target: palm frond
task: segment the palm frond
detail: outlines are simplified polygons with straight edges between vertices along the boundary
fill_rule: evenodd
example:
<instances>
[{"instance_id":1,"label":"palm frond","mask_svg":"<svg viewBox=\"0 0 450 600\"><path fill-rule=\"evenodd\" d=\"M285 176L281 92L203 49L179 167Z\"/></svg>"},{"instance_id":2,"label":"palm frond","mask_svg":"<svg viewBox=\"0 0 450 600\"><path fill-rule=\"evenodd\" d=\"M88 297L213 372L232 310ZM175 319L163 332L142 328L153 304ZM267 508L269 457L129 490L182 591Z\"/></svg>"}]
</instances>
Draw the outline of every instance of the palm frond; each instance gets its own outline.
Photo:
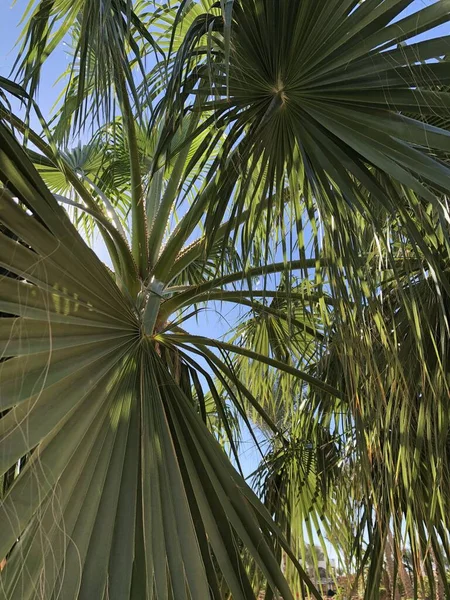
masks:
<instances>
[{"instance_id":1,"label":"palm frond","mask_svg":"<svg viewBox=\"0 0 450 600\"><path fill-rule=\"evenodd\" d=\"M142 336L141 316L131 298L121 292L110 273L85 244L5 125L1 125L0 176L6 187L2 189L0 218L3 225L27 245L11 241L1 244L2 265L20 278L3 277L0 291L0 309L14 316L0 321L3 356L12 357L1 364L1 434L0 465L3 473L28 452L31 458L9 488L0 508L0 555L9 557L2 575L1 596L9 599L33 593L38 585L45 597L90 595L123 598L136 594L159 598L220 597L219 580L213 557L234 598L257 597L240 554L234 549L240 545L271 589L293 598L266 537L275 536L290 550L263 505L238 475L192 403L191 387L183 384L186 367L181 364L178 376L157 345L166 335ZM314 594L319 598L306 575L302 575Z\"/></svg>"}]
</instances>

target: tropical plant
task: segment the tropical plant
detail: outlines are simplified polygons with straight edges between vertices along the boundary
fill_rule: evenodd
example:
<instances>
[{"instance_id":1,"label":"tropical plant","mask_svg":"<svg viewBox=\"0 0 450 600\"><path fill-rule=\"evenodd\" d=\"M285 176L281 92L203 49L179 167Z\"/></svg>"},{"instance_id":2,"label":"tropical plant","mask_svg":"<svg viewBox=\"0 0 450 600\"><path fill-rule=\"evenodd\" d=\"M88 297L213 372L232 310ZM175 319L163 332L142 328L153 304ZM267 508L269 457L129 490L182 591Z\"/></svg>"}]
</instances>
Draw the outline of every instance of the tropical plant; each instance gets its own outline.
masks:
<instances>
[{"instance_id":1,"label":"tropical plant","mask_svg":"<svg viewBox=\"0 0 450 600\"><path fill-rule=\"evenodd\" d=\"M7 474L0 512L0 558L7 557L0 581L2 598L253 599L262 587L286 600L300 589L320 598L298 559L314 542L313 524L341 550L349 545L352 564L367 575L366 598L377 598L388 532L394 527L394 547L407 531L414 561L429 558L443 570L448 546L448 315L450 136L447 126L450 72L448 36L432 37L433 27L450 21L450 0L443 0L409 14L414 0L267 0L183 1L176 7L132 0L33 0L15 70L23 85L1 78L0 137L0 312L0 455L1 473ZM68 39L72 54L65 92L55 118L47 124L35 102L43 64ZM243 479L236 436L241 424L255 437L255 423L271 441L262 472L262 501ZM193 319L227 304L243 310L228 336L194 334ZM98 233L108 255L107 265L96 254ZM10 101L22 102L23 112L13 111Z\"/></svg>"}]
</instances>

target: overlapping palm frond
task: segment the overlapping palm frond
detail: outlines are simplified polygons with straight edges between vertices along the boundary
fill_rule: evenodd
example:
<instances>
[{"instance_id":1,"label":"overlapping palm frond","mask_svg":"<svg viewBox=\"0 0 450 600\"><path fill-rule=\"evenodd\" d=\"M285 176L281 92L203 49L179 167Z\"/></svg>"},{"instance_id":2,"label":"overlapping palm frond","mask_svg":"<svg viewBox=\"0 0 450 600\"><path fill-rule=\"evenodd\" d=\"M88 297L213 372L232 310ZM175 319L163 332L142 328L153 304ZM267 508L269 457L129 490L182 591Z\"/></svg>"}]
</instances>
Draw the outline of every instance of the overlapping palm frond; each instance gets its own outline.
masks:
<instances>
[{"instance_id":1,"label":"overlapping palm frond","mask_svg":"<svg viewBox=\"0 0 450 600\"><path fill-rule=\"evenodd\" d=\"M333 559L345 564L346 554L352 544L352 531L345 519L352 500L348 492L351 486L350 475L345 463L345 448L339 445L340 437L331 435L325 427L317 426L312 437L308 437L309 429L301 411L292 414L284 443L274 442L270 451L255 474L255 486L274 518L280 525L288 538L291 546L307 568L318 574L318 559L317 552L310 553L309 548L319 547L322 555L330 561L329 548L333 547ZM293 591L299 593L302 589L302 583L289 564L286 565L286 575ZM346 565L351 573L352 566Z\"/></svg>"},{"instance_id":2,"label":"overlapping palm frond","mask_svg":"<svg viewBox=\"0 0 450 600\"><path fill-rule=\"evenodd\" d=\"M117 251L114 273L105 269L83 242L7 128L2 129L4 152L0 161L4 183L2 221L31 247L25 257L16 244L2 244L3 262L9 272L20 274L19 283L2 280L1 299L13 318L4 320L4 353L9 359L2 373L2 392L7 393L1 425L4 430L1 452L6 471L31 451L32 457L9 488L2 504L4 522L1 551L8 558L2 581L2 594L9 599L23 593L32 594L38 585L48 597L62 593L67 597L103 592L118 597L143 593L160 598L179 597L181 593L204 596L208 588L218 599L223 585L237 597L256 597L253 582L261 579L288 598L290 592L270 549L273 535L281 536L266 510L240 479L207 430L208 412L198 377L202 374L210 385L217 414L230 443L234 445L229 410L213 387L211 372L220 377L240 411L242 394L258 408L258 401L240 384L237 397L235 374L208 347L217 346L216 340L174 333L164 314L157 318L149 337L142 332L147 297L139 294L137 273L126 239L113 227L92 186L81 184L68 157L59 156L19 120L4 112L5 117L51 158L55 173L58 169L90 209ZM180 272L191 269L205 252L201 237L176 258ZM191 283L177 294L168 290L172 305L169 316L192 297L195 302L198 283ZM249 495L237 510L225 497L238 501L233 486L239 481ZM222 293L222 269L209 273L208 287ZM193 414L190 425L176 413L177 399ZM21 509L16 499L28 490L32 499ZM100 552L98 542L104 526L111 531ZM216 478L223 460L231 480ZM198 353L209 363L209 373L195 360ZM176 509L184 525L167 519L172 511ZM55 395L65 397L56 412L52 409ZM221 349L228 353L242 350L227 343ZM150 490L139 483L144 475L152 482ZM22 422L27 422L34 433L23 435ZM240 281L243 272L231 272L231 281ZM204 431L203 441L195 440L194 431ZM242 525L246 514L250 525L248 535ZM172 265L167 266L167 278L171 281ZM242 548L242 557L236 556L235 546ZM167 459L173 465L160 472ZM152 484L155 477L162 478L155 489ZM110 577L113 568L121 583ZM208 524L198 518L200 513L207 516ZM35 163L44 162L33 153ZM302 374L291 366L291 374ZM133 486L132 499L126 490ZM194 559L191 549L199 549ZM53 413L48 421L43 414ZM121 527L126 529L126 543Z\"/></svg>"},{"instance_id":3,"label":"overlapping palm frond","mask_svg":"<svg viewBox=\"0 0 450 600\"><path fill-rule=\"evenodd\" d=\"M416 594L421 587L424 563L432 580L432 549L438 548L439 562L445 563L448 530L444 506L448 497L447 448L448 424L443 416L447 409L449 395L448 380L448 314L446 293L436 285L425 258L405 237L401 220L386 218L384 235L389 247L387 251L379 251L384 245L367 224L353 222L348 228L349 239L367 259L360 269L364 288L355 290L354 279L346 279L348 305L345 311L338 305L332 316L334 321L326 350L315 374L337 387L342 393L341 400L313 392L306 397L305 413L312 416L312 422L339 432L351 447L350 464L353 475L348 490L361 510L360 516L350 522L355 542L352 553L362 570L369 569L366 597L377 598L374 581L380 579L384 560L373 560L378 551L381 557L392 529L394 560L398 570L406 537L415 557L413 586ZM444 275L448 272L448 254L443 243L436 246L436 258ZM439 237L441 224L436 220L435 227ZM365 302L357 301L363 295ZM334 237L326 245L334 243Z\"/></svg>"},{"instance_id":4,"label":"overlapping palm frond","mask_svg":"<svg viewBox=\"0 0 450 600\"><path fill-rule=\"evenodd\" d=\"M448 132L426 125L426 115L447 115L448 100L445 91L436 89L436 80L444 85L449 74L447 62L438 61L450 43L446 36L415 43L408 40L449 20L449 7L443 0L406 17L402 13L413 2L371 0L364 2L283 2L279 5L261 0L248 3L232 2L230 31L224 33L222 16L202 15L193 23L179 52L178 77L174 77L169 96L173 109L186 105L187 89L178 84L184 79L191 82L191 93L210 93L205 107L212 112L211 122L227 128L227 142L223 148L223 160L217 163L221 180L236 179L236 172L249 176L257 169L267 173L254 203L274 192L273 206L279 204L286 184L293 188L293 195L309 197L310 213L318 212L325 227L334 221L339 232L342 209L346 204L373 220L379 205L389 213L400 214L419 245L421 239L409 214L409 202L400 194L393 195L380 185L377 173L383 173L415 192L446 218L446 208L431 190L448 190L449 167L438 159L448 151ZM219 184L216 202L210 209L207 223L211 233L215 231L228 204L226 185L223 199ZM243 184L235 200L238 212L243 209L248 187ZM413 107L415 114L424 115L421 122L402 115ZM206 72L212 81L212 91L206 82ZM193 58L203 56L203 67ZM370 192L369 204L362 190ZM230 34L229 53L225 40ZM214 49L214 60L207 60Z\"/></svg>"},{"instance_id":5,"label":"overlapping palm frond","mask_svg":"<svg viewBox=\"0 0 450 600\"><path fill-rule=\"evenodd\" d=\"M73 41L73 63L58 120L38 135L5 104L1 106L0 311L10 316L0 319L0 394L0 461L3 472L12 473L0 511L0 559L7 556L0 589L3 598L154 598L159 600L256 598L261 588L287 599L305 584L318 597L297 559L319 536L328 538L367 577L366 600L377 598L386 541L392 528L396 547L407 532L415 561L444 565L448 547L449 249L448 82L448 36L433 37L433 27L450 21L450 0L442 0L409 15L414 0L237 0L218 3L183 1L175 7L148 2L43 0L33 3L17 67L27 91L2 78L0 86L33 109L42 64L67 36ZM236 421L250 425L249 418L265 431L273 449L261 469L265 507L239 475L216 439L220 438L239 467ZM190 318L226 303L249 312L229 336L191 334ZM113 269L107 269L73 227L74 210L101 233ZM83 126L95 139L72 152L57 147ZM282 575L280 547L291 561Z\"/></svg>"},{"instance_id":6,"label":"overlapping palm frond","mask_svg":"<svg viewBox=\"0 0 450 600\"><path fill-rule=\"evenodd\" d=\"M23 44L16 62L17 72L22 75L27 90L33 98L39 85L42 64L64 40L68 40L73 45L72 62L66 75L69 81L66 93L66 101L61 114L62 119L61 132L72 126L83 126L96 121L99 126L105 119L109 121L113 114L115 99L113 93L115 89L119 100L119 106L123 111L123 103L128 101L125 97L129 92L132 98L137 99L137 85L133 72L133 59L143 77L145 57L141 53L143 39L150 44L153 52L160 53L159 48L136 13L131 0L109 0L105 2L78 0L69 4L59 0L40 1L30 0L26 13L28 21L22 35Z\"/></svg>"},{"instance_id":7,"label":"overlapping palm frond","mask_svg":"<svg viewBox=\"0 0 450 600\"><path fill-rule=\"evenodd\" d=\"M239 303L250 308L249 312L241 318L240 323L232 330L230 339L241 347L275 359L280 362L306 370L310 369L312 363L319 358L325 339L324 328L319 316L320 312L317 305L317 299L308 295L308 286L282 279L272 290L273 284L268 286L268 280L261 279L257 288L249 286L248 296L241 291L225 293L222 298ZM299 407L303 391L301 382L287 373L283 373L247 356L236 356L234 367L238 376L260 401L281 429L287 427L292 415L291 411ZM257 415L251 410L253 421L258 422Z\"/></svg>"},{"instance_id":8,"label":"overlapping palm frond","mask_svg":"<svg viewBox=\"0 0 450 600\"><path fill-rule=\"evenodd\" d=\"M3 182L1 222L30 248L2 236L1 264L20 279L2 278L0 307L13 316L2 320L2 355L10 358L1 365L2 432L0 451L3 472L28 452L32 455L2 500L0 554L8 556L0 593L9 600L40 589L45 597L77 598L86 596L178 598L220 596L219 581L222 577L234 597L256 597L242 559L234 550L237 544L271 588L290 598L289 588L271 551L271 536L283 539L266 510L240 478L201 419L206 412L197 376L202 370L193 357L198 350L227 381L232 379L219 359L206 349L217 342L157 328L153 335L142 335L142 319L146 312L116 285L112 276L83 241L7 128L2 124L1 178ZM214 400L220 416L229 427L229 418L216 393ZM233 344L225 344L224 349L234 351Z\"/></svg>"},{"instance_id":9,"label":"overlapping palm frond","mask_svg":"<svg viewBox=\"0 0 450 600\"><path fill-rule=\"evenodd\" d=\"M355 427L355 460L364 467L358 470L357 487L371 517L365 526L372 530L371 537L380 536L383 545L390 530L394 528L395 558L397 562L406 538L413 549L415 573L423 573L423 563L432 574L433 549L438 548L440 574L445 581L444 564L448 546L447 501L449 493L448 437L450 432L447 416L450 393L448 381L448 297L441 300L429 276L416 274L413 280L392 283L387 287L379 312L374 312L373 307L367 308L358 338L341 324L322 364L328 381L343 391L347 404L339 404L345 419ZM333 413L324 399L316 409L329 418ZM410 314L400 296L408 293ZM413 583L420 587L420 576Z\"/></svg>"}]
</instances>

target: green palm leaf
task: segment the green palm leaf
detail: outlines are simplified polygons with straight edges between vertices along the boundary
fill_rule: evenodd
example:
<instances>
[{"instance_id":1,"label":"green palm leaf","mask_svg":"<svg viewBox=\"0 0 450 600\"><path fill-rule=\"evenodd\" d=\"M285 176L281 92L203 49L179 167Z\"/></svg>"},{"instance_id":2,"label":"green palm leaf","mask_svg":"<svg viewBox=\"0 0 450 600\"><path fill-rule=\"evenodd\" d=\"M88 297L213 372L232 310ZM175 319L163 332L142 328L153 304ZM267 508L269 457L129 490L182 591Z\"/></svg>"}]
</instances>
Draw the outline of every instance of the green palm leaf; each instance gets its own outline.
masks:
<instances>
[{"instance_id":1,"label":"green palm leaf","mask_svg":"<svg viewBox=\"0 0 450 600\"><path fill-rule=\"evenodd\" d=\"M222 450L207 429L191 401L175 379L151 337L142 336L139 310L118 288L111 275L82 240L4 124L1 128L0 176L7 187L2 189L0 212L1 225L18 236L18 242L2 237L0 260L3 267L20 278L3 277L0 294L0 309L12 316L1 321L1 355L10 358L1 364L1 389L0 450L2 473L28 453L30 457L2 500L0 555L9 557L2 578L2 598L32 597L38 588L46 598L129 597L181 598L219 596L218 571L236 598L256 597L242 561L233 548L240 541L272 588L292 597L264 534L272 528L269 515L234 470Z\"/></svg>"},{"instance_id":2,"label":"green palm leaf","mask_svg":"<svg viewBox=\"0 0 450 600\"><path fill-rule=\"evenodd\" d=\"M400 211L406 227L417 237L416 224L407 216L408 202L398 196L390 196L377 181L378 173L386 174L433 205L437 213L448 219L446 205L431 190L448 192L449 170L445 161L450 141L448 131L429 126L427 116L447 116L446 91L435 82L445 85L450 63L439 60L447 52L449 38L443 37L415 43L412 38L450 20L449 4L444 0L406 16L401 16L412 0L349 2L286 1L276 4L262 0L233 3L229 59L225 47L222 16L203 14L193 22L178 53L178 61L168 98L174 113L187 105L186 89L179 86L181 81L189 81L193 93L206 93L206 76L213 82L205 108L214 115L214 122L227 129L227 140L222 149L222 160L215 164L218 181L215 201L208 208L207 229L213 237L229 205L230 190L226 182L233 188L237 173L246 174L234 193L234 215L245 209L249 194L249 178L265 173L252 197L254 204L275 193L265 226L272 227L276 208L281 209L285 187L290 184L294 196L310 196L308 211L320 213L326 225L339 218L345 204L361 212L370 220L381 204L391 215ZM369 203L363 202L361 192L371 193ZM409 119L413 104L419 120ZM256 209L252 220L262 218ZM215 60L207 60L212 51Z\"/></svg>"}]
</instances>

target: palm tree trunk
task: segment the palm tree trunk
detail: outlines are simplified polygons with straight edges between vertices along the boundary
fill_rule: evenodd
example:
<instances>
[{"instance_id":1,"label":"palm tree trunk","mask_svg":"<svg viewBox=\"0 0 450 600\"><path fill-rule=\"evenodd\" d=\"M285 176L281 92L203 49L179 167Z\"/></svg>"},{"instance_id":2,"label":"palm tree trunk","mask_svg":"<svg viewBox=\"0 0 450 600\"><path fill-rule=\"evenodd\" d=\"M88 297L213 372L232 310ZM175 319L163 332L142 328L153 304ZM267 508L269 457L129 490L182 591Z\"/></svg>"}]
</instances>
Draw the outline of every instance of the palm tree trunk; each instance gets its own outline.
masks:
<instances>
[{"instance_id":1,"label":"palm tree trunk","mask_svg":"<svg viewBox=\"0 0 450 600\"><path fill-rule=\"evenodd\" d=\"M386 592L385 597L384 595L383 600L391 599L392 595L390 581L390 579L386 569L383 572L383 582Z\"/></svg>"},{"instance_id":2,"label":"palm tree trunk","mask_svg":"<svg viewBox=\"0 0 450 600\"><path fill-rule=\"evenodd\" d=\"M391 594L390 596L392 600L400 600L401 598L399 590L397 584L395 574L394 547L392 534L389 529L387 536L386 547L385 551L386 563L386 568L389 579L390 585Z\"/></svg>"},{"instance_id":3,"label":"palm tree trunk","mask_svg":"<svg viewBox=\"0 0 450 600\"><path fill-rule=\"evenodd\" d=\"M405 597L408 600L412 600L414 597L414 591L413 586L410 575L407 572L403 562L403 558L401 555L398 562L399 566L399 573L402 583L404 591Z\"/></svg>"},{"instance_id":4,"label":"palm tree trunk","mask_svg":"<svg viewBox=\"0 0 450 600\"><path fill-rule=\"evenodd\" d=\"M433 548L431 545L430 552L433 563L433 568L435 588L435 600L445 600L445 588L439 568L435 553Z\"/></svg>"},{"instance_id":5,"label":"palm tree trunk","mask_svg":"<svg viewBox=\"0 0 450 600\"><path fill-rule=\"evenodd\" d=\"M397 556L398 572L403 587L404 597L408 600L412 600L414 597L414 590L412 581L410 576L405 567L403 560L403 553L397 545L394 542L393 536L391 531L389 529L388 536L388 542L394 555L394 551Z\"/></svg>"}]
</instances>

